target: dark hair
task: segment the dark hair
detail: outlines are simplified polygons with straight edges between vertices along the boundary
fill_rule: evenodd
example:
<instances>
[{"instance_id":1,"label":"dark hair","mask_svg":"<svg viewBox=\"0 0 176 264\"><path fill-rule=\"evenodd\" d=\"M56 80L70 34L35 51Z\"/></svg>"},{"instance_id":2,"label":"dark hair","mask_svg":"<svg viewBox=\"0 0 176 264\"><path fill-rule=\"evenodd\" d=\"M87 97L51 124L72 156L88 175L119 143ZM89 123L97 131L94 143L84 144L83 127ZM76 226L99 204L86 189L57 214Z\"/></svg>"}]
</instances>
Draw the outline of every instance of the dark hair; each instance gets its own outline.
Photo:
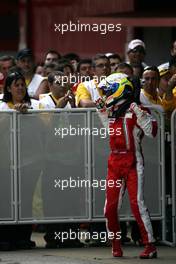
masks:
<instances>
[{"instance_id":1,"label":"dark hair","mask_svg":"<svg viewBox=\"0 0 176 264\"><path fill-rule=\"evenodd\" d=\"M48 81L50 84L54 84L53 83L55 80L55 76L63 76L64 78L64 73L60 71L55 71L51 72L48 76Z\"/></svg>"},{"instance_id":2,"label":"dark hair","mask_svg":"<svg viewBox=\"0 0 176 264\"><path fill-rule=\"evenodd\" d=\"M12 73L17 72L21 74L22 76L23 74L23 72L21 68L15 65L16 66L11 67L8 72L8 75Z\"/></svg>"},{"instance_id":3,"label":"dark hair","mask_svg":"<svg viewBox=\"0 0 176 264\"><path fill-rule=\"evenodd\" d=\"M95 67L95 61L97 61L99 59L107 59L109 62L109 58L104 54L101 54L99 53L95 55L96 56L92 58L92 66Z\"/></svg>"},{"instance_id":4,"label":"dark hair","mask_svg":"<svg viewBox=\"0 0 176 264\"><path fill-rule=\"evenodd\" d=\"M133 74L133 69L131 65L127 63L123 62L121 63L119 63L116 68L115 71L120 68L122 68L120 69L126 68L130 69Z\"/></svg>"},{"instance_id":5,"label":"dark hair","mask_svg":"<svg viewBox=\"0 0 176 264\"><path fill-rule=\"evenodd\" d=\"M4 89L4 93L2 101L7 102L13 101L12 100L12 95L8 90L9 86L10 87L14 80L15 82L15 83L20 79L24 81L25 83L25 79L23 75L19 72L13 72L9 74L8 75L5 82ZM24 99L24 101L29 103L30 105L31 103L30 98L27 91L27 87L26 89L26 93Z\"/></svg>"},{"instance_id":6,"label":"dark hair","mask_svg":"<svg viewBox=\"0 0 176 264\"><path fill-rule=\"evenodd\" d=\"M158 77L159 80L160 78L160 74L158 68L154 65L150 66L146 66L143 71L143 75L145 71L153 71L157 73Z\"/></svg>"},{"instance_id":7,"label":"dark hair","mask_svg":"<svg viewBox=\"0 0 176 264\"><path fill-rule=\"evenodd\" d=\"M75 53L68 53L66 54L62 57L70 61L72 60L76 60L78 63L80 61L80 57Z\"/></svg>"},{"instance_id":8,"label":"dark hair","mask_svg":"<svg viewBox=\"0 0 176 264\"><path fill-rule=\"evenodd\" d=\"M111 59L118 59L121 63L122 60L119 54L115 53L112 54L108 56L109 59L113 58Z\"/></svg>"},{"instance_id":9,"label":"dark hair","mask_svg":"<svg viewBox=\"0 0 176 264\"><path fill-rule=\"evenodd\" d=\"M80 72L80 68L82 64L88 64L92 65L92 60L88 58L86 59L81 59L78 64L77 67L77 72Z\"/></svg>"},{"instance_id":10,"label":"dark hair","mask_svg":"<svg viewBox=\"0 0 176 264\"><path fill-rule=\"evenodd\" d=\"M34 56L32 50L27 48L21 50L19 50L16 56L16 60L19 60L24 58L29 57L33 60L34 60Z\"/></svg>"},{"instance_id":11,"label":"dark hair","mask_svg":"<svg viewBox=\"0 0 176 264\"><path fill-rule=\"evenodd\" d=\"M45 55L45 59L46 57L49 53L54 54L56 54L58 57L58 61L61 57L61 56L59 52L53 49L49 49L46 53Z\"/></svg>"},{"instance_id":12,"label":"dark hair","mask_svg":"<svg viewBox=\"0 0 176 264\"><path fill-rule=\"evenodd\" d=\"M74 69L71 63L67 60L63 58L64 59L60 59L58 62L58 67L57 65L56 70L63 72L64 72L64 68L67 67L69 67L70 68L72 73L74 73Z\"/></svg>"},{"instance_id":13,"label":"dark hair","mask_svg":"<svg viewBox=\"0 0 176 264\"><path fill-rule=\"evenodd\" d=\"M8 55L4 55L0 57L0 61L7 61L12 60L14 66L15 64L15 58L12 56Z\"/></svg>"}]
</instances>

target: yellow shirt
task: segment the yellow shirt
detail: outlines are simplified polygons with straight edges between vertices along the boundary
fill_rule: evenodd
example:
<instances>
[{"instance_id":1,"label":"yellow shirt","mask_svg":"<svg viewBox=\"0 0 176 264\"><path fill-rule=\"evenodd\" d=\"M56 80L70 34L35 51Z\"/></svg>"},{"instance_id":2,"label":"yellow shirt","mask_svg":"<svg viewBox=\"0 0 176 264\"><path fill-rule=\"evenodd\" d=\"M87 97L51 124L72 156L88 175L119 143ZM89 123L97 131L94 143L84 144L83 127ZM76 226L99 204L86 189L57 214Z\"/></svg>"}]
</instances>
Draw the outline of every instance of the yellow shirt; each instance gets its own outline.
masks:
<instances>
[{"instance_id":1,"label":"yellow shirt","mask_svg":"<svg viewBox=\"0 0 176 264\"><path fill-rule=\"evenodd\" d=\"M162 99L159 95L159 94L156 95L156 99L154 99L152 95L151 95L145 91L143 90L145 89L141 89L141 94L143 94L146 98L150 104L157 105L161 105L165 111L172 111L175 107L175 101L174 97L170 100L166 100L165 97L165 93ZM145 98L144 101L142 99L141 102L142 103L145 105L146 104L147 106L147 103L144 103L145 101Z\"/></svg>"},{"instance_id":2,"label":"yellow shirt","mask_svg":"<svg viewBox=\"0 0 176 264\"><path fill-rule=\"evenodd\" d=\"M80 100L83 100L88 99L93 101L94 102L100 97L102 97L102 93L101 89L99 89L97 85L98 85L96 81L94 80L90 80L92 81L87 81L79 84L78 87L76 91L76 105L78 106L80 102Z\"/></svg>"}]
</instances>

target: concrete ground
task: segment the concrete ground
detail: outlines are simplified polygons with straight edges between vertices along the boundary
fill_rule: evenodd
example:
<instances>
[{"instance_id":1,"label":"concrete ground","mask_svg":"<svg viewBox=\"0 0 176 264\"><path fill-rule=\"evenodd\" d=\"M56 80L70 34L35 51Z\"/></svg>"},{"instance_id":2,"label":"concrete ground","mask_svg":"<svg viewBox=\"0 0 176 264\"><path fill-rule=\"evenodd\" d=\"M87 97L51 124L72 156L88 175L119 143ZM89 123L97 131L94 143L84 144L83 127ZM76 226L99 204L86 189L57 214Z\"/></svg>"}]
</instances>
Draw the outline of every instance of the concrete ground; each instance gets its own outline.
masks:
<instances>
[{"instance_id":1,"label":"concrete ground","mask_svg":"<svg viewBox=\"0 0 176 264\"><path fill-rule=\"evenodd\" d=\"M111 247L105 247L73 248L51 249L44 249L45 244L43 240L43 234L34 233L32 239L36 241L37 248L32 250L23 250L11 252L0 252L0 263L11 264L45 264L43 263L53 264L57 263L58 264L110 264L114 263L119 264L125 263L134 264L139 264L148 262L151 264L176 264L176 248L172 248L167 246L158 246L158 258L149 260L142 260L138 258L139 253L144 249L141 247L131 245L123 247L124 253L124 258L113 258L111 255Z\"/></svg>"}]
</instances>

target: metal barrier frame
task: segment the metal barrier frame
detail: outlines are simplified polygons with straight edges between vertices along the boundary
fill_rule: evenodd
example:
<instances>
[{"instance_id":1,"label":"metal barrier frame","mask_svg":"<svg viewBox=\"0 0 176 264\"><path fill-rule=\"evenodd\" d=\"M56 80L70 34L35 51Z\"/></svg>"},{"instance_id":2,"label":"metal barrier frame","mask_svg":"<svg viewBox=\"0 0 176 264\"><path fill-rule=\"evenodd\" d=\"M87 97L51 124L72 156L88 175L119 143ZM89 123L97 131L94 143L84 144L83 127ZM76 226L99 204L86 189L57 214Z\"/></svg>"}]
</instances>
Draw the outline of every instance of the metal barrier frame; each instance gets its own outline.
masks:
<instances>
[{"instance_id":1,"label":"metal barrier frame","mask_svg":"<svg viewBox=\"0 0 176 264\"><path fill-rule=\"evenodd\" d=\"M10 121L10 129L9 133L10 141L10 157L9 155L10 161L10 166L11 176L10 174L12 184L11 185L11 189L12 197L11 202L12 210L11 208L12 219L4 220L0 220L0 225L3 224L16 224L18 221L18 212L17 185L17 159L16 152L17 154L16 148L17 150L16 131L16 113L18 113L14 110L2 110L4 111L0 111L0 113L6 113L11 114Z\"/></svg>"},{"instance_id":2,"label":"metal barrier frame","mask_svg":"<svg viewBox=\"0 0 176 264\"><path fill-rule=\"evenodd\" d=\"M14 211L14 217L13 221L0 221L0 224L11 224L42 223L68 222L72 223L97 221L104 221L104 218L93 218L92 213L93 208L92 205L93 192L92 188L88 188L87 192L88 206L88 217L84 219L73 219L39 220L23 221L19 221L19 206L18 181L18 164L18 152L17 139L19 131L17 123L18 115L22 114L12 110L9 110L5 112L12 112L13 117L12 118L12 136L11 134L13 145L13 153L12 157L13 161L14 182L13 180L14 188L14 197L13 201ZM161 142L160 147L160 155L159 160L160 160L161 182L161 204L162 206L161 217L152 217L153 220L162 220L162 240L164 244L173 245L173 243L166 241L166 214L165 183L165 147L163 143L165 139L164 122L164 115L160 113L160 117L161 121L160 123L160 127L158 127L158 131L160 131L160 138ZM175 151L174 147L175 143L174 132L174 117L176 113L176 109L172 114L171 123L172 152L172 199L173 221L173 228L174 232L173 237L173 242L176 243L176 238L175 234L176 232L176 228L174 223L176 215L175 188ZM67 110L63 109L43 110L29 110L26 115L33 113L50 112L61 112L86 113L87 119L87 127L91 127L91 116L92 112L96 112L95 108L83 108L79 109L75 109ZM92 139L90 134L85 140L87 140L87 149L86 153L87 157L87 162L85 170L85 174L87 178L91 180L92 174L92 156L91 149ZM133 220L135 218L122 218L123 221L129 220ZM148 107L152 110L156 110L156 108L152 108Z\"/></svg>"},{"instance_id":3,"label":"metal barrier frame","mask_svg":"<svg viewBox=\"0 0 176 264\"><path fill-rule=\"evenodd\" d=\"M175 135L175 125L176 113L176 109L175 109L172 114L171 117L171 159L172 181L172 216L173 234L173 245L176 246L176 179L175 181L176 173L176 167L175 169L176 163L176 157L175 148L176 144Z\"/></svg>"},{"instance_id":4,"label":"metal barrier frame","mask_svg":"<svg viewBox=\"0 0 176 264\"><path fill-rule=\"evenodd\" d=\"M64 222L70 223L87 222L92 221L91 212L91 188L87 188L85 191L86 195L86 202L88 202L88 213L86 218L64 218L64 217L52 219L42 219L44 220L34 219L30 220L20 219L19 215L20 211L20 205L21 201L19 199L18 202L18 223L20 224L24 224L51 223L66 223ZM91 109L75 108L74 108L70 110L62 109L51 109L45 110L47 109L35 110L28 110L28 112L24 114L26 115L37 113L82 113L86 114L86 123L89 124L90 114ZM85 174L86 178L90 179L90 170L89 170L91 162L90 155L90 136L87 136L87 138L85 137L84 141L88 143L84 145L88 146L87 152L85 148L85 155L87 160L87 164L85 166ZM20 153L18 148L18 159L17 164L18 162L18 169L20 166L19 161L19 157ZM18 112L17 115L17 119L18 121L18 116L22 114ZM18 123L17 125L17 126L19 130ZM20 133L20 131L17 132ZM19 170L18 173L19 175Z\"/></svg>"}]
</instances>

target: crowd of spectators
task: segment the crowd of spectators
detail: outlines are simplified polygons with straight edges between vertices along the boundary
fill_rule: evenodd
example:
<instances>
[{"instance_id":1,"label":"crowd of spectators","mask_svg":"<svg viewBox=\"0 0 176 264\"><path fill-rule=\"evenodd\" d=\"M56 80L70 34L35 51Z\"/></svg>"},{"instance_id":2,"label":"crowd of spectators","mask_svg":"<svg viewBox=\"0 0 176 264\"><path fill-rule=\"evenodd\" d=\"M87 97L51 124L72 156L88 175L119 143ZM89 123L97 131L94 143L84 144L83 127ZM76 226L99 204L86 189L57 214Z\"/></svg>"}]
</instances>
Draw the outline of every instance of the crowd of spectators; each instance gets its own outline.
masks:
<instances>
[{"instance_id":1,"label":"crowd of spectators","mask_svg":"<svg viewBox=\"0 0 176 264\"><path fill-rule=\"evenodd\" d=\"M64 108L68 109L78 107L85 107L83 108L95 107L95 101L102 96L102 91L97 87L101 79L115 72L121 72L127 74L129 78L137 79L140 87L140 101L143 105L155 107L161 111L166 113L169 121L170 116L176 105L176 40L172 43L168 60L160 65L147 65L145 61L145 57L147 50L144 41L137 39L133 39L128 45L126 53L123 57L116 53L97 54L91 58L80 58L78 54L70 53L62 55L57 51L52 49L47 51L41 62L36 63L32 50L26 48L19 51L15 57L6 54L0 57L0 110L14 109L23 113L30 109L45 109ZM11 232L12 228L7 226L0 229L0 249L27 248L36 246L30 239L31 233L31 226L29 227L18 229L18 237L23 234L23 239L16 241L10 239L6 234L6 240L2 234ZM129 241L127 235L126 226L122 224L122 239L125 243ZM135 241L140 240L140 237L136 238L135 236L137 232L133 232L134 236L131 238ZM124 57L129 58L125 61Z\"/></svg>"}]
</instances>

